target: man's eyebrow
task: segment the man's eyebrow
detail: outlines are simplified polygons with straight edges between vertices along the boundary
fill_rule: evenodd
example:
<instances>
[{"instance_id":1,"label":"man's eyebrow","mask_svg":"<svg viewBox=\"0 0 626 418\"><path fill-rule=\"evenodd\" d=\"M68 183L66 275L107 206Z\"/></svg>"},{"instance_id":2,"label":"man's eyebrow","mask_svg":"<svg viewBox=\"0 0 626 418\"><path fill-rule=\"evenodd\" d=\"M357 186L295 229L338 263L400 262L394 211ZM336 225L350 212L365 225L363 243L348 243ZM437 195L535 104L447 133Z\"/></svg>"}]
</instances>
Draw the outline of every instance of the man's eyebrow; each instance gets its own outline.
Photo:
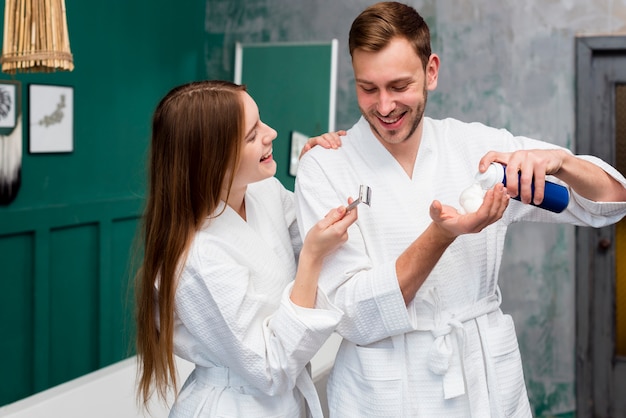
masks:
<instances>
[{"instance_id":1,"label":"man's eyebrow","mask_svg":"<svg viewBox=\"0 0 626 418\"><path fill-rule=\"evenodd\" d=\"M399 83L407 83L413 81L412 77L404 77L392 80L391 80L386 83L388 85ZM358 83L367 84L376 84L372 81L357 78L354 80Z\"/></svg>"}]
</instances>

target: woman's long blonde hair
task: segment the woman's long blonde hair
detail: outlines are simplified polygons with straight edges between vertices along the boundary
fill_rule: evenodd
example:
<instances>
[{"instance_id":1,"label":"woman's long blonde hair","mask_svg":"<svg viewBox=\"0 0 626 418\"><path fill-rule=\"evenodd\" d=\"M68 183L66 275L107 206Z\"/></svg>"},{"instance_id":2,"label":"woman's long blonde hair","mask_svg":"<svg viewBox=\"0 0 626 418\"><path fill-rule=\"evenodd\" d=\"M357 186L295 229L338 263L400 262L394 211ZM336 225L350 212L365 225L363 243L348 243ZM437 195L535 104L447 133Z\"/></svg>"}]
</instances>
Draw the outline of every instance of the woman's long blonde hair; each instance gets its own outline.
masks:
<instances>
[{"instance_id":1,"label":"woman's long blonde hair","mask_svg":"<svg viewBox=\"0 0 626 418\"><path fill-rule=\"evenodd\" d=\"M171 386L177 392L176 371L173 350L175 295L178 274L193 236L207 217L218 208L223 185L229 191L239 158L240 147L244 134L244 121L243 94L245 87L225 81L199 81L173 88L160 102L154 112L149 160L148 193L141 232L143 259L135 279L136 323L137 327L136 347L138 358L138 398L146 408L155 388L159 398L164 401Z\"/></svg>"}]
</instances>

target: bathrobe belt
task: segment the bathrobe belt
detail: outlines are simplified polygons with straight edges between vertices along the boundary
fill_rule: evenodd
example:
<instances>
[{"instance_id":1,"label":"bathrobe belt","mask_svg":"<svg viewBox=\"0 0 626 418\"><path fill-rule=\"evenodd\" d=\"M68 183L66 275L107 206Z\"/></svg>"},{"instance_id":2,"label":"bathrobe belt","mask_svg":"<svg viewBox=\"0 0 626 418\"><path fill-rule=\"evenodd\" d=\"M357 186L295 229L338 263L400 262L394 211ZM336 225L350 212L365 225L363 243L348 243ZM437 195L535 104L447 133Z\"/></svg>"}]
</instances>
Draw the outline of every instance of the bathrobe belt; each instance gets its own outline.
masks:
<instances>
[{"instance_id":1,"label":"bathrobe belt","mask_svg":"<svg viewBox=\"0 0 626 418\"><path fill-rule=\"evenodd\" d=\"M470 351L465 349L466 327L471 320L477 320L481 324L487 324L487 314L497 311L502 300L498 289L495 294L480 300L460 311L451 312L444 309L439 299L436 289L431 289L428 298L423 301L433 310L433 318L418 317L416 331L430 331L435 339L429 350L428 364L431 371L436 374L442 376L444 399L451 399L467 393L473 418L490 416L490 408L486 391L487 387L482 349Z\"/></svg>"},{"instance_id":2,"label":"bathrobe belt","mask_svg":"<svg viewBox=\"0 0 626 418\"><path fill-rule=\"evenodd\" d=\"M254 388L247 380L233 372L229 368L216 366L212 367L204 367L196 365L194 372L198 380L211 385L224 388L229 387L243 387ZM323 414L317 392L312 379L308 371L304 370L298 377L295 385L299 390L305 399L309 409L311 418L323 418Z\"/></svg>"}]
</instances>

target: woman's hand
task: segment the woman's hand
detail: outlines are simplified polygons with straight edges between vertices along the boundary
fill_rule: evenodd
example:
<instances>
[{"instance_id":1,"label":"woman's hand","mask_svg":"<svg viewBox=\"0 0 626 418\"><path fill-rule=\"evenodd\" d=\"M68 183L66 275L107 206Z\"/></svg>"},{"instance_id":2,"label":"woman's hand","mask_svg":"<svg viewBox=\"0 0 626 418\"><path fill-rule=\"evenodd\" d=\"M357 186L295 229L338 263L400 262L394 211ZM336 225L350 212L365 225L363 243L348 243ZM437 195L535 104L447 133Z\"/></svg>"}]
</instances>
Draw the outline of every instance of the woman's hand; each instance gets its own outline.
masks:
<instances>
[{"instance_id":1,"label":"woman's hand","mask_svg":"<svg viewBox=\"0 0 626 418\"><path fill-rule=\"evenodd\" d=\"M309 139L302 149L299 158L303 158L301 157L312 148L317 145L319 145L325 148L330 149L328 148L336 149L341 146L341 136L344 136L348 133L344 130L339 130L335 132L330 132L323 134L319 136L309 138Z\"/></svg>"},{"instance_id":2,"label":"woman's hand","mask_svg":"<svg viewBox=\"0 0 626 418\"><path fill-rule=\"evenodd\" d=\"M292 302L302 307L313 308L315 304L319 276L324 258L347 240L348 236L347 229L356 221L358 214L356 208L348 212L345 206L341 206L328 212L328 214L310 229L305 238L299 259L298 269L290 296ZM352 202L350 197L348 204Z\"/></svg>"},{"instance_id":3,"label":"woman's hand","mask_svg":"<svg viewBox=\"0 0 626 418\"><path fill-rule=\"evenodd\" d=\"M348 240L348 236L347 230L356 220L358 216L358 210L352 210L347 212L345 206L341 206L328 212L327 215L310 229L305 238L301 255L305 253L315 259L321 259ZM353 199L349 199L350 204Z\"/></svg>"}]
</instances>

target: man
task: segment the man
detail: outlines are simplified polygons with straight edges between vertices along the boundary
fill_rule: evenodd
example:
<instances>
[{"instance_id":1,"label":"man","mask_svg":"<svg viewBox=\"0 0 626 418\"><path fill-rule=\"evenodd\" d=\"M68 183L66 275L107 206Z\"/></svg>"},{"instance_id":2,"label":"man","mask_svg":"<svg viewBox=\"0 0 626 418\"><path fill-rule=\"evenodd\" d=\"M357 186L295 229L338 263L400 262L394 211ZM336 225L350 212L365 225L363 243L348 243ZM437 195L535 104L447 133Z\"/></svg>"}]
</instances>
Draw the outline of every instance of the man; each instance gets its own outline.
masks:
<instances>
[{"instance_id":1,"label":"man","mask_svg":"<svg viewBox=\"0 0 626 418\"><path fill-rule=\"evenodd\" d=\"M350 29L349 46L362 118L342 138L342 147L334 151L317 147L306 154L299 163L296 190L300 228L303 234L331 207L356 193L360 184L371 186L371 207L359 206L359 219L350 229L348 242L326 260L318 285L345 314L337 330L344 337L328 384L330 417L531 417L523 376L519 350L511 316L501 313L498 277L507 226L518 221L557 222L598 227L616 222L626 214L626 178L598 158L575 156L566 149L475 123L467 124L452 119L436 120L423 116L428 92L436 89L440 58L431 52L428 26L413 8L393 1L372 5L358 16ZM455 209L460 195L472 180L477 170L483 173L491 162L505 163L507 179L521 175L519 191L517 182L494 186L475 213L461 214ZM569 187L570 205L560 215L530 205L532 179L535 185L534 202L541 203L547 175ZM519 194L522 202L507 200Z\"/></svg>"}]
</instances>

